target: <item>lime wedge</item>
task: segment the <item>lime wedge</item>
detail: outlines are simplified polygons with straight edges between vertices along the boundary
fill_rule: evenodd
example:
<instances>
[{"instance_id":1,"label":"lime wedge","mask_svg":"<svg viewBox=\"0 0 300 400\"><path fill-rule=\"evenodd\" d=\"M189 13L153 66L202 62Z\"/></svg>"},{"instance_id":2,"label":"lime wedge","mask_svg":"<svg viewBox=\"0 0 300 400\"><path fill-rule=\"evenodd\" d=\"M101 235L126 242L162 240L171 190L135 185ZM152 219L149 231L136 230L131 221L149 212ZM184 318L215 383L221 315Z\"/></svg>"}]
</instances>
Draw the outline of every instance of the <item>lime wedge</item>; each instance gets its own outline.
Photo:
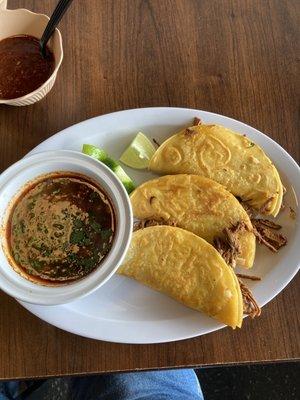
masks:
<instances>
[{"instance_id":1,"label":"lime wedge","mask_svg":"<svg viewBox=\"0 0 300 400\"><path fill-rule=\"evenodd\" d=\"M126 190L129 194L135 189L135 185L131 178L130 178L119 164L118 162L113 159L107 154L105 150L90 144L83 144L82 151L83 153L92 157L103 163L111 169L120 180L123 184Z\"/></svg>"},{"instance_id":2,"label":"lime wedge","mask_svg":"<svg viewBox=\"0 0 300 400\"><path fill-rule=\"evenodd\" d=\"M143 133L139 132L133 140L129 146L120 157L120 161L126 165L132 168L139 169L144 169L148 167L150 160L154 154L156 150L152 143Z\"/></svg>"}]
</instances>

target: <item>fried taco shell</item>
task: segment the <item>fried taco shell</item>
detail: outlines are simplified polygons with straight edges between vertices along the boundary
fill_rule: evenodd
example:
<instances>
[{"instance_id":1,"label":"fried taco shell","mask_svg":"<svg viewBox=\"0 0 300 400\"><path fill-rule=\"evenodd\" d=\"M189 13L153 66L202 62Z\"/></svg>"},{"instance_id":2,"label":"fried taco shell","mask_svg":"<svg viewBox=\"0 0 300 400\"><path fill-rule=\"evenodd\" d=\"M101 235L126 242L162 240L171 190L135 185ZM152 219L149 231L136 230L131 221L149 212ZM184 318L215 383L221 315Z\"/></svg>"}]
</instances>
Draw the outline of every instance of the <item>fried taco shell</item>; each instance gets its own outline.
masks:
<instances>
[{"instance_id":1,"label":"fried taco shell","mask_svg":"<svg viewBox=\"0 0 300 400\"><path fill-rule=\"evenodd\" d=\"M276 216L281 208L283 192L283 187L278 172L272 162L260 147L245 136L219 125L199 125L185 129L166 140L157 150L150 161L149 169L160 174L195 174L207 177L216 181L223 185L232 193L237 196L263 214Z\"/></svg>"},{"instance_id":2,"label":"fried taco shell","mask_svg":"<svg viewBox=\"0 0 300 400\"><path fill-rule=\"evenodd\" d=\"M236 242L229 246L236 244L237 263L247 268L252 267L255 255L255 237L249 216L237 199L221 185L210 179L197 175L178 174L165 176L146 182L137 188L130 196L134 216L141 220L148 220L165 221L192 232L212 244L218 238L225 237L225 230L240 226L236 233Z\"/></svg>"},{"instance_id":3,"label":"fried taco shell","mask_svg":"<svg viewBox=\"0 0 300 400\"><path fill-rule=\"evenodd\" d=\"M200 311L233 328L240 327L242 323L243 305L240 287L232 268L228 266L215 248L203 239L181 228L166 226L152 226L134 232L130 246L124 262L117 272L165 294L193 309Z\"/></svg>"}]
</instances>

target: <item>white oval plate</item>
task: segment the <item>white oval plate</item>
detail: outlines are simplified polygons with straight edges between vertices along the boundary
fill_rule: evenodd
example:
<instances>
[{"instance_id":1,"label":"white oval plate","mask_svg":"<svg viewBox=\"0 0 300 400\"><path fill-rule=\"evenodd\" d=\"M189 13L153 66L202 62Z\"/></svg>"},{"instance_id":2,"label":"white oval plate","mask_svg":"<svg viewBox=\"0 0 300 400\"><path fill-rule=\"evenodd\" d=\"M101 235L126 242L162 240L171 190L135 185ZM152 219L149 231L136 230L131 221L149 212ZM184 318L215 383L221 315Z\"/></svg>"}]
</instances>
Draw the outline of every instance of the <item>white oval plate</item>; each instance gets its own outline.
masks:
<instances>
[{"instance_id":1,"label":"white oval plate","mask_svg":"<svg viewBox=\"0 0 300 400\"><path fill-rule=\"evenodd\" d=\"M262 147L274 162L278 168L287 191L285 202L296 211L296 220L290 219L288 207L280 215L278 220L283 226L283 233L288 236L288 244L276 255L258 245L255 267L249 273L262 276L262 281L248 283L261 307L273 299L290 281L298 270L300 259L299 251L300 235L298 200L300 196L300 169L288 153L270 138L253 128L241 122L216 114L197 110L178 108L145 108L118 112L94 118L70 127L48 139L35 148L30 154L48 150L67 149L80 151L83 143L95 144L103 148L117 160L138 131L142 131L149 137L161 142L182 127L190 126L195 115L200 117L204 123L220 124L246 135ZM189 309L167 297L124 277L114 276L104 286L85 298L62 306L39 306L26 303L20 303L38 317L64 330L87 337L107 341L127 343L155 343L173 341L202 335L222 328L223 325L206 316ZM139 184L154 177L153 173L125 168L129 175ZM251 323L259 324L259 318Z\"/></svg>"}]
</instances>

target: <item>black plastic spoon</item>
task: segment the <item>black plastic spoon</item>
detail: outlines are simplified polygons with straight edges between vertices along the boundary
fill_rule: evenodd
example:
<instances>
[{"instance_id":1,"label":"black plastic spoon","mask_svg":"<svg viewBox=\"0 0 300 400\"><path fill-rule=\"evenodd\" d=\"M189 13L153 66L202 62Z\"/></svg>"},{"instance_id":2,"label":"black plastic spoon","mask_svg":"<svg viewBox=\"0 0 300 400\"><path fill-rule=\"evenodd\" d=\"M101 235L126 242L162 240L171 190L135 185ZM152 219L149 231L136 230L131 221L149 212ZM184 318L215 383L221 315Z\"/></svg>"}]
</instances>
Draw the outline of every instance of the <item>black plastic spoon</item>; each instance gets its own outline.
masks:
<instances>
[{"instance_id":1,"label":"black plastic spoon","mask_svg":"<svg viewBox=\"0 0 300 400\"><path fill-rule=\"evenodd\" d=\"M46 46L56 27L59 23L68 8L72 2L74 0L60 0L57 5L52 15L51 16L49 21L40 40L40 50L44 58L46 57Z\"/></svg>"}]
</instances>

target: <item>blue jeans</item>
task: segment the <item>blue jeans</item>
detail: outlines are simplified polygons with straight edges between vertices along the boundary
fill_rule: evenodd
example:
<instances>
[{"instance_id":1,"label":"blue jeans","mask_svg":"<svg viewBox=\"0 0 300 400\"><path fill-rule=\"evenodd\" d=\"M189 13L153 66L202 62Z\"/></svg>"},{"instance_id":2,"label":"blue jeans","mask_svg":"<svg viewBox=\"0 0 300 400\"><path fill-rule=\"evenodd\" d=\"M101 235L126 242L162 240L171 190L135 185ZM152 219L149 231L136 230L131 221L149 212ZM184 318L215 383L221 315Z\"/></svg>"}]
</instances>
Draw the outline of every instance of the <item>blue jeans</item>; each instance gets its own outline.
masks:
<instances>
[{"instance_id":1,"label":"blue jeans","mask_svg":"<svg viewBox=\"0 0 300 400\"><path fill-rule=\"evenodd\" d=\"M0 400L106 400L203 400L202 392L195 372L191 369L182 369L180 370L173 370L142 372L129 373L105 375L81 378L61 378L49 379L42 381L16 381L0 383Z\"/></svg>"}]
</instances>

